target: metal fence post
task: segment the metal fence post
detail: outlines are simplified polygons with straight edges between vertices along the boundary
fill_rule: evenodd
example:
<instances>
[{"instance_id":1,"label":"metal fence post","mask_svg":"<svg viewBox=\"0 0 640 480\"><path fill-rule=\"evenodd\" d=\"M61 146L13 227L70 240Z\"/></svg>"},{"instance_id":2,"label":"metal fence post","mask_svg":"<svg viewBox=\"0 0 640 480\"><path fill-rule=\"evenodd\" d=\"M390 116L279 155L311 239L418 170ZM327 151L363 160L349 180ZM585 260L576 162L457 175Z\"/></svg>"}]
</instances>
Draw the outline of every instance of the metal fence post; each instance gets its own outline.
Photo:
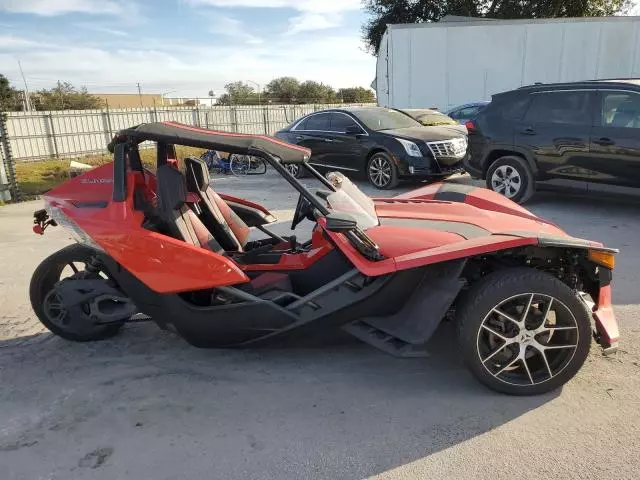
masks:
<instances>
[{"instance_id":1,"label":"metal fence post","mask_svg":"<svg viewBox=\"0 0 640 480\"><path fill-rule=\"evenodd\" d=\"M54 156L59 159L59 152L56 137L53 121L53 116L51 113L48 115L49 125L49 131L52 142L54 149Z\"/></svg>"},{"instance_id":2,"label":"metal fence post","mask_svg":"<svg viewBox=\"0 0 640 480\"><path fill-rule=\"evenodd\" d=\"M102 121L103 123L103 128L105 135L107 138L107 143L109 143L113 138L113 134L111 128L108 109L106 110L101 110Z\"/></svg>"},{"instance_id":3,"label":"metal fence post","mask_svg":"<svg viewBox=\"0 0 640 480\"><path fill-rule=\"evenodd\" d=\"M268 109L267 105L263 105L263 117L264 131L265 135L269 135L270 134L269 121L268 113Z\"/></svg>"},{"instance_id":4,"label":"metal fence post","mask_svg":"<svg viewBox=\"0 0 640 480\"><path fill-rule=\"evenodd\" d=\"M232 128L234 132L238 132L237 112L237 107L231 105L230 110L231 116Z\"/></svg>"},{"instance_id":5,"label":"metal fence post","mask_svg":"<svg viewBox=\"0 0 640 480\"><path fill-rule=\"evenodd\" d=\"M199 114L199 110L197 106L192 110L192 122L194 126L200 127Z\"/></svg>"},{"instance_id":6,"label":"metal fence post","mask_svg":"<svg viewBox=\"0 0 640 480\"><path fill-rule=\"evenodd\" d=\"M0 111L0 148L2 155L2 162L0 165L0 199L13 200L17 202L22 201L22 195L17 180L8 131L7 124L7 114ZM8 188L3 185L5 175L8 183ZM9 191L9 198L6 198L5 189Z\"/></svg>"}]
</instances>

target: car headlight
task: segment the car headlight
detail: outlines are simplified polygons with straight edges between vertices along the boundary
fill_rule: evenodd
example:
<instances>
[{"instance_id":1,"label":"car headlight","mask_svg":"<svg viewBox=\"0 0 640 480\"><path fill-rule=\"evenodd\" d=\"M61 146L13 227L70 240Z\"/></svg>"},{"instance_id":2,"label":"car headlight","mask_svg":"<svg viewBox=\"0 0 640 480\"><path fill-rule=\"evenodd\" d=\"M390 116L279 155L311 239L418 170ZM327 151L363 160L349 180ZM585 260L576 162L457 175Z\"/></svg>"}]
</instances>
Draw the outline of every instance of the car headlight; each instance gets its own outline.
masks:
<instances>
[{"instance_id":1,"label":"car headlight","mask_svg":"<svg viewBox=\"0 0 640 480\"><path fill-rule=\"evenodd\" d=\"M418 157L422 157L423 155L416 143L403 139L397 138L396 139L404 148L406 152L409 156Z\"/></svg>"}]
</instances>

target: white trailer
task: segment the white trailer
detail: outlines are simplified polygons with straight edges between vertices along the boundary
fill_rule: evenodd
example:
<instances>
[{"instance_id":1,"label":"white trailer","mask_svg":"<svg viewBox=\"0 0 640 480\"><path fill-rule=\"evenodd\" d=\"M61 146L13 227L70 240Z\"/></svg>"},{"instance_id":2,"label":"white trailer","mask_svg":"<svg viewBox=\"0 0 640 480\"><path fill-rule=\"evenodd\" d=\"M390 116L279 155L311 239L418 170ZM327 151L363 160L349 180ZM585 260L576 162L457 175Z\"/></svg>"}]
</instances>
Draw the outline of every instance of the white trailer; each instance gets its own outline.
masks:
<instances>
[{"instance_id":1,"label":"white trailer","mask_svg":"<svg viewBox=\"0 0 640 480\"><path fill-rule=\"evenodd\" d=\"M433 23L389 25L382 39L378 52L375 85L379 105L400 108L423 108L436 107L444 111L461 104L491 99L492 94L539 82L547 83L609 78L640 78L640 17L602 17L534 20L504 20L444 21Z\"/></svg>"}]
</instances>

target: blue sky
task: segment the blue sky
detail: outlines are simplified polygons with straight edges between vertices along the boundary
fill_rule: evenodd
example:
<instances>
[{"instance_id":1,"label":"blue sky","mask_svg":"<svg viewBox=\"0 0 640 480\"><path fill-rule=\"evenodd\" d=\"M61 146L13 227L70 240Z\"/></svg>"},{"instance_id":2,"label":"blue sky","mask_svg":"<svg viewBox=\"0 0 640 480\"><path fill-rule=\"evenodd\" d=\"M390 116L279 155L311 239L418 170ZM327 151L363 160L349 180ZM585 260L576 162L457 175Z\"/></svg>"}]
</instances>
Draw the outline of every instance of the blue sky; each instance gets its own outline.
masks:
<instances>
[{"instance_id":1,"label":"blue sky","mask_svg":"<svg viewBox=\"0 0 640 480\"><path fill-rule=\"evenodd\" d=\"M287 75L324 82L337 88L356 85L368 86L375 75L375 59L365 51L361 38L361 26L365 18L359 0L48 0L0 0L0 69L17 87L22 84L17 63L20 59L30 90L50 87L58 80L69 81L78 86L85 85L93 92L136 92L136 82L141 82L143 92L156 93L175 91L167 96L205 96L210 89L221 93L225 83L235 80L251 80L263 85L276 76Z\"/></svg>"}]
</instances>

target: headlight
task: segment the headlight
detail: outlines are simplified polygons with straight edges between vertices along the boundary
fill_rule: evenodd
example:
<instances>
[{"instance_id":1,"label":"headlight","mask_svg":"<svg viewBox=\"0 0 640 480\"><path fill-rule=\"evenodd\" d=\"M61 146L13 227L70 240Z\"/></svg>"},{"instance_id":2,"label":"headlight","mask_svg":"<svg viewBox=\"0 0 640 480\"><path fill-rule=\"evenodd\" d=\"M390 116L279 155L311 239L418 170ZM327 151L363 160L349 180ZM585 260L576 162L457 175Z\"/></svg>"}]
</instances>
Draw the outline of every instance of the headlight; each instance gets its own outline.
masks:
<instances>
[{"instance_id":1,"label":"headlight","mask_svg":"<svg viewBox=\"0 0 640 480\"><path fill-rule=\"evenodd\" d=\"M614 269L615 265L615 253L608 251L589 249L588 252L588 259L597 264L605 267L610 269Z\"/></svg>"},{"instance_id":2,"label":"headlight","mask_svg":"<svg viewBox=\"0 0 640 480\"><path fill-rule=\"evenodd\" d=\"M104 249L99 245L85 232L59 208L47 204L46 209L51 219L55 220L56 224L62 227L69 232L75 241L90 248L104 252Z\"/></svg>"},{"instance_id":3,"label":"headlight","mask_svg":"<svg viewBox=\"0 0 640 480\"><path fill-rule=\"evenodd\" d=\"M406 140L398 138L395 139L404 147L404 148L406 152L409 156L418 157L422 157L423 155L416 143Z\"/></svg>"}]
</instances>

